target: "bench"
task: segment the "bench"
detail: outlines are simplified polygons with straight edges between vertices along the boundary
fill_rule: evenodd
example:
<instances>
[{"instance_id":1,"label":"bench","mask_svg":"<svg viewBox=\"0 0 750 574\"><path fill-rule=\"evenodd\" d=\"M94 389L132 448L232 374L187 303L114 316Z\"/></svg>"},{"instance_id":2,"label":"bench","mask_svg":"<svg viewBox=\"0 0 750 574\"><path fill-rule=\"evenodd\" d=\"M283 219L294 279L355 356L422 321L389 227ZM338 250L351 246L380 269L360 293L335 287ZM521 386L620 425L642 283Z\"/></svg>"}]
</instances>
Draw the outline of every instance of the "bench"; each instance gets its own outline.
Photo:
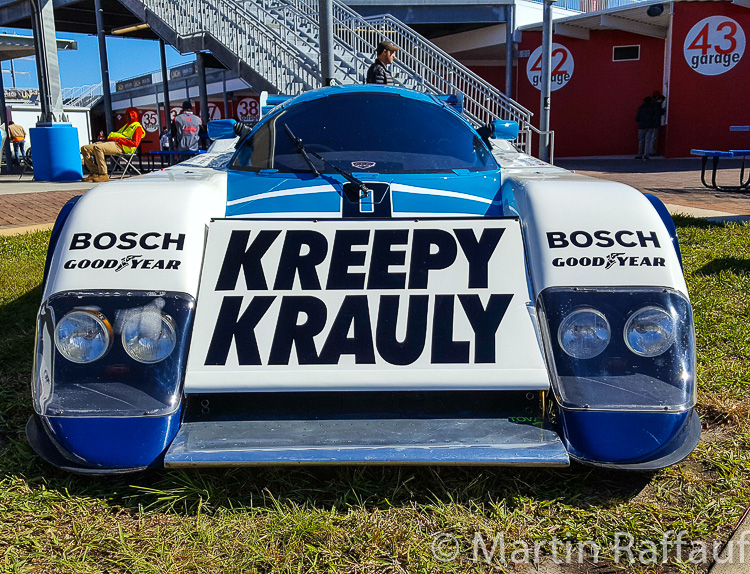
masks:
<instances>
[{"instance_id":1,"label":"bench","mask_svg":"<svg viewBox=\"0 0 750 574\"><path fill-rule=\"evenodd\" d=\"M745 176L745 160L750 154L750 150L733 150L727 151L709 150L693 149L690 154L702 157L701 180L702 184L708 188L723 191L748 191L750 188L750 176L746 181ZM718 165L721 158L742 158L742 164L740 174L739 186L720 186L716 181ZM706 182L706 169L710 157L712 161L711 182Z\"/></svg>"}]
</instances>

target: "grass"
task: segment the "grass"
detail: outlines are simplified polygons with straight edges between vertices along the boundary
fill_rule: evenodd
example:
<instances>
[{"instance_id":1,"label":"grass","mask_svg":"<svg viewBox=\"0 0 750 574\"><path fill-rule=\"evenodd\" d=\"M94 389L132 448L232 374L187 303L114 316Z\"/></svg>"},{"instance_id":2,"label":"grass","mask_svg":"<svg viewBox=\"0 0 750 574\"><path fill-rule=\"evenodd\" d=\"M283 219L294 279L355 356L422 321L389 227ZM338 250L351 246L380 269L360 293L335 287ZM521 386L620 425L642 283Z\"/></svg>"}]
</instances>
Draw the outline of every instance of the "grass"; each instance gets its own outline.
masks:
<instances>
[{"instance_id":1,"label":"grass","mask_svg":"<svg viewBox=\"0 0 750 574\"><path fill-rule=\"evenodd\" d=\"M566 566L566 571L702 572L711 561L689 564L690 549L669 549L666 563L661 563L661 539L668 530L684 531L686 540L720 545L731 532L750 500L750 429L748 422L750 371L750 226L715 225L681 217L677 222L695 315L698 349L699 407L705 434L696 451L682 464L651 474L627 474L575 466L562 470L503 469L484 467L372 467L209 470L149 473L124 477L84 478L57 471L34 456L22 433L31 411L28 388L36 314L48 232L0 239L0 572L104 573L197 572L236 573L259 572L533 572L535 567L510 563L533 558L533 544L541 547L542 562L551 563L551 541L593 541L602 548L597 565L587 553L585 564ZM611 548L618 532L634 536L632 565ZM456 558L443 562L434 550L451 553L458 548ZM659 546L656 557L649 548L652 541ZM492 556L493 539L503 535ZM659 563L640 564L653 556Z\"/></svg>"}]
</instances>

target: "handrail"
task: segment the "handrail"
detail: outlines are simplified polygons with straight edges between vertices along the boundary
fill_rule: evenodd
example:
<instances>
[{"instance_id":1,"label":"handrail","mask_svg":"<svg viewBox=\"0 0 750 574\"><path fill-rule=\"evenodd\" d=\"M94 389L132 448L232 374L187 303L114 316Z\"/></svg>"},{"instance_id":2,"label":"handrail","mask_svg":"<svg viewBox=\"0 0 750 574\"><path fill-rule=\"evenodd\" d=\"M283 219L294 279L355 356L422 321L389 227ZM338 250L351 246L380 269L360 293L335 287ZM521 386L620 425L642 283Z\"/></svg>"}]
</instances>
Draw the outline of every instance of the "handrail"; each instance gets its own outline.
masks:
<instances>
[{"instance_id":1,"label":"handrail","mask_svg":"<svg viewBox=\"0 0 750 574\"><path fill-rule=\"evenodd\" d=\"M539 131L529 122L533 113L509 98L502 92L396 18L388 14L365 18L339 0L333 0L333 24L336 46L351 55L357 67L357 79L363 79L367 69L374 57L374 49L381 40L390 40L400 46L399 55L393 66L393 76L396 84L431 93L444 93L461 92L464 96L464 111L468 119L479 126L497 118L518 121L520 128L517 144L528 153L531 142L526 130ZM285 4L293 8L293 12L303 16L308 24L318 26L317 0L286 0Z\"/></svg>"},{"instance_id":2,"label":"handrail","mask_svg":"<svg viewBox=\"0 0 750 574\"><path fill-rule=\"evenodd\" d=\"M62 98L65 106L76 107L89 107L103 95L102 83L94 84L62 89Z\"/></svg>"}]
</instances>

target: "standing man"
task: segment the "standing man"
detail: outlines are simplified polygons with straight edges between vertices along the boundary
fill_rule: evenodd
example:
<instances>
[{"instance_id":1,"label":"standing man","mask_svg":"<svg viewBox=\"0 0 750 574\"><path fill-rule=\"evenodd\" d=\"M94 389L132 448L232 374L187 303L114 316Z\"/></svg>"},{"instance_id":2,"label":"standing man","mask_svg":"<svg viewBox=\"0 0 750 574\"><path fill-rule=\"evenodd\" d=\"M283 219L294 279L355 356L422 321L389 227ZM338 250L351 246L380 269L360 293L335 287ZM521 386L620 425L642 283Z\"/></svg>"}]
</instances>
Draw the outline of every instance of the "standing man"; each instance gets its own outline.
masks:
<instances>
[{"instance_id":1,"label":"standing man","mask_svg":"<svg viewBox=\"0 0 750 574\"><path fill-rule=\"evenodd\" d=\"M90 173L83 181L99 183L109 181L105 156L135 153L145 133L144 129L138 120L138 112L136 108L130 107L126 111L127 124L115 132L110 133L106 141L85 145L80 149L84 162Z\"/></svg>"},{"instance_id":2,"label":"standing man","mask_svg":"<svg viewBox=\"0 0 750 574\"><path fill-rule=\"evenodd\" d=\"M20 165L19 154L19 147L20 149L21 157L25 162L25 152L24 150L26 133L23 127L13 123L15 122L9 120L8 125L8 134L13 144L15 164Z\"/></svg>"},{"instance_id":3,"label":"standing man","mask_svg":"<svg viewBox=\"0 0 750 574\"><path fill-rule=\"evenodd\" d=\"M200 118L193 113L192 108L193 106L189 100L185 100L182 105L182 113L177 116L174 121L174 134L178 151L193 151L197 154L199 147L199 131L202 126L202 122Z\"/></svg>"},{"instance_id":4,"label":"standing man","mask_svg":"<svg viewBox=\"0 0 750 574\"><path fill-rule=\"evenodd\" d=\"M366 84L375 84L394 85L394 81L392 76L386 67L394 62L395 55L399 48L389 41L381 41L377 47L377 56L375 61L370 67L367 73L366 80Z\"/></svg>"}]
</instances>

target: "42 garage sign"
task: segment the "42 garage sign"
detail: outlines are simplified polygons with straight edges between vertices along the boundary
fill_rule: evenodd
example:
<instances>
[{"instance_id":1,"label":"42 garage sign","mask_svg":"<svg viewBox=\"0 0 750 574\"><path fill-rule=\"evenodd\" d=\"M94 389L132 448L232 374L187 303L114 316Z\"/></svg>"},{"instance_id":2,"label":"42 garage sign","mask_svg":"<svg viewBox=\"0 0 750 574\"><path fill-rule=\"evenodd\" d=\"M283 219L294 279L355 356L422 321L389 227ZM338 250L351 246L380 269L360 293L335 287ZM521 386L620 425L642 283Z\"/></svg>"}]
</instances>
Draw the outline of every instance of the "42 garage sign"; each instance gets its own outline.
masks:
<instances>
[{"instance_id":1,"label":"42 garage sign","mask_svg":"<svg viewBox=\"0 0 750 574\"><path fill-rule=\"evenodd\" d=\"M552 57L551 68L551 83L550 87L552 91L558 90L569 82L572 77L574 70L574 60L570 51L564 46L553 42L551 57ZM530 54L527 66L527 76L531 84L536 88L541 90L542 62L542 47L540 46Z\"/></svg>"},{"instance_id":2,"label":"42 garage sign","mask_svg":"<svg viewBox=\"0 0 750 574\"><path fill-rule=\"evenodd\" d=\"M745 48L745 35L741 26L733 19L723 16L711 16L700 21L692 27L685 39L684 46L684 54L686 61L691 68L700 74L712 76L722 74L733 68L742 58Z\"/></svg>"},{"instance_id":3,"label":"42 garage sign","mask_svg":"<svg viewBox=\"0 0 750 574\"><path fill-rule=\"evenodd\" d=\"M549 386L529 308L529 297L519 223L512 219L370 221L365 224L343 220L311 221L255 221L217 220L210 225L185 386L192 392L230 391L239 389L296 390L403 388L480 388L529 389Z\"/></svg>"}]
</instances>

